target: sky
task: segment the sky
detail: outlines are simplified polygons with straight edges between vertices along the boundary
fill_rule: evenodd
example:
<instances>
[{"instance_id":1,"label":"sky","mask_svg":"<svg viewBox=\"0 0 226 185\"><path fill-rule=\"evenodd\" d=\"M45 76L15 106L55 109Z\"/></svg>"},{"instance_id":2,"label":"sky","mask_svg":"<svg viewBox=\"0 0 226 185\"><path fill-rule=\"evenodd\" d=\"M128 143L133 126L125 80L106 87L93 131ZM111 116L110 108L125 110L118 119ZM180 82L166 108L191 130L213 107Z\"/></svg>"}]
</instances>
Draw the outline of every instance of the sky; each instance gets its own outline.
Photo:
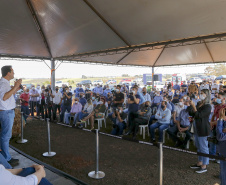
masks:
<instances>
[{"instance_id":1,"label":"sky","mask_svg":"<svg viewBox=\"0 0 226 185\"><path fill-rule=\"evenodd\" d=\"M152 72L152 68L142 67L128 67L108 66L92 64L82 64L62 63L56 70L56 78L80 78L84 75L90 77L95 77L120 76L123 74L127 74L131 76L147 74ZM46 61L46 64L43 62L21 60L17 60L13 59L7 60L0 59L0 68L5 65L12 65L15 73L15 78L50 78L51 71L49 67L51 66L50 61ZM155 67L155 73L168 74L180 73L184 74L195 73L204 73L204 69L210 65L200 65L194 66L188 66L166 67ZM60 64L58 62L57 66Z\"/></svg>"}]
</instances>

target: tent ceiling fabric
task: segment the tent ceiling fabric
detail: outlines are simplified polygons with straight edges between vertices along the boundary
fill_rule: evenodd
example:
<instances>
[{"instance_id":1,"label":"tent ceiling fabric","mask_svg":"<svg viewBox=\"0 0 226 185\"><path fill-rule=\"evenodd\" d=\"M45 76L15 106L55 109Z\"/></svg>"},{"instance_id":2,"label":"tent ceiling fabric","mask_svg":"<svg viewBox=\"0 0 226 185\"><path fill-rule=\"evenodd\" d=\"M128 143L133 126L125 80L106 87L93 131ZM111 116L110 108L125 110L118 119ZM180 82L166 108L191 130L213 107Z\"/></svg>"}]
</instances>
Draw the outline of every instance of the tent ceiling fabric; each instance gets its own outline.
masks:
<instances>
[{"instance_id":1,"label":"tent ceiling fabric","mask_svg":"<svg viewBox=\"0 0 226 185\"><path fill-rule=\"evenodd\" d=\"M0 3L0 55L17 56L21 57L26 56L41 58L44 57L50 58L50 54L46 48L41 36L37 29L36 24L35 24L29 9L27 5L25 0L1 0Z\"/></svg>"},{"instance_id":2,"label":"tent ceiling fabric","mask_svg":"<svg viewBox=\"0 0 226 185\"><path fill-rule=\"evenodd\" d=\"M96 1L87 0L0 0L1 4L0 9L0 56L8 56L46 58L50 59L51 57L56 60L99 62L108 64L125 65L152 66L160 66L181 65L214 62L222 62L226 60L224 53L226 49L226 40L217 42L211 42L207 39L196 38L202 43L183 46L178 44L185 39L209 35L222 34L226 36L226 26L225 22L226 12L226 0L207 0L203 1L191 0L163 0L159 1L153 0L94 0ZM126 48L128 51L109 53L105 56L106 51L109 51ZM171 46L160 43L178 40L178 42ZM146 44L154 44L158 43L159 47L148 49ZM142 51L132 48L137 45L143 47ZM35 14L34 18L28 4L31 4ZM41 29L39 30L36 24L37 22ZM90 55L90 53L103 53ZM34 21L36 17L38 21Z\"/></svg>"}]
</instances>

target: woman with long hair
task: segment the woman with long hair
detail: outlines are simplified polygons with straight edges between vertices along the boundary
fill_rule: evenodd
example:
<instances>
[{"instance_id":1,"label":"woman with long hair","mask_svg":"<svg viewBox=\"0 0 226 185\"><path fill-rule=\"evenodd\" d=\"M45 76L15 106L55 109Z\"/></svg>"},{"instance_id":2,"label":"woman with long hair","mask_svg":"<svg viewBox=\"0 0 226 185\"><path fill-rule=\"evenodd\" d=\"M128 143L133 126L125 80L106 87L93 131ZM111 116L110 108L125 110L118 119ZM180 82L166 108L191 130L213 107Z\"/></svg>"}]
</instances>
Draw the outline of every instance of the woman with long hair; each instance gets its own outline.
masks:
<instances>
[{"instance_id":1,"label":"woman with long hair","mask_svg":"<svg viewBox=\"0 0 226 185\"><path fill-rule=\"evenodd\" d=\"M192 100L191 103L190 103L194 111L194 118L195 138L195 143L197 148L197 152L203 153L205 154L209 154L208 143L207 137L210 135L211 129L209 119L211 112L210 97L210 93L208 89L203 89L202 91L201 89L200 97L199 95L201 101L199 101L196 107L195 104ZM207 166L209 163L209 159L208 157L198 156L198 161L195 165L191 165L190 168L195 169L197 169L196 173L203 173L207 171Z\"/></svg>"}]
</instances>

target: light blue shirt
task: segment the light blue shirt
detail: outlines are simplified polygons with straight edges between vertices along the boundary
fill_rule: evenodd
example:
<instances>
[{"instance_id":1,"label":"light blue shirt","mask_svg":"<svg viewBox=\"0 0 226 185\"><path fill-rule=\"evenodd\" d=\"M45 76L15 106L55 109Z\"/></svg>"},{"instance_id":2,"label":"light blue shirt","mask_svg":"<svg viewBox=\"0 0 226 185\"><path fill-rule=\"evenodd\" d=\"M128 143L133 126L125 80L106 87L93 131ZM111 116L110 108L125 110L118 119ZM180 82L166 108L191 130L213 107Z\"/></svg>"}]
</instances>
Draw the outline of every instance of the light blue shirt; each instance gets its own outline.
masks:
<instances>
[{"instance_id":1,"label":"light blue shirt","mask_svg":"<svg viewBox=\"0 0 226 185\"><path fill-rule=\"evenodd\" d=\"M158 121L158 123L165 124L170 124L171 115L171 111L167 108L163 111L162 109L158 109L155 115L155 119L159 120Z\"/></svg>"},{"instance_id":2,"label":"light blue shirt","mask_svg":"<svg viewBox=\"0 0 226 185\"><path fill-rule=\"evenodd\" d=\"M155 104L160 103L163 101L163 97L161 96L155 96L152 102L153 103L157 103Z\"/></svg>"},{"instance_id":3,"label":"light blue shirt","mask_svg":"<svg viewBox=\"0 0 226 185\"><path fill-rule=\"evenodd\" d=\"M178 120L180 123L180 125L187 127L191 126L190 125L189 117L189 113L184 109L180 112L178 119Z\"/></svg>"},{"instance_id":4,"label":"light blue shirt","mask_svg":"<svg viewBox=\"0 0 226 185\"><path fill-rule=\"evenodd\" d=\"M145 98L144 98L143 94L138 91L137 92L137 93L140 97L139 105L140 105L145 102Z\"/></svg>"},{"instance_id":5,"label":"light blue shirt","mask_svg":"<svg viewBox=\"0 0 226 185\"><path fill-rule=\"evenodd\" d=\"M103 93L103 88L101 87L95 87L93 90L93 92L97 94L98 92L101 96Z\"/></svg>"},{"instance_id":6,"label":"light blue shirt","mask_svg":"<svg viewBox=\"0 0 226 185\"><path fill-rule=\"evenodd\" d=\"M112 94L110 89L105 89L103 95L103 96L107 97L107 95L108 93Z\"/></svg>"}]
</instances>

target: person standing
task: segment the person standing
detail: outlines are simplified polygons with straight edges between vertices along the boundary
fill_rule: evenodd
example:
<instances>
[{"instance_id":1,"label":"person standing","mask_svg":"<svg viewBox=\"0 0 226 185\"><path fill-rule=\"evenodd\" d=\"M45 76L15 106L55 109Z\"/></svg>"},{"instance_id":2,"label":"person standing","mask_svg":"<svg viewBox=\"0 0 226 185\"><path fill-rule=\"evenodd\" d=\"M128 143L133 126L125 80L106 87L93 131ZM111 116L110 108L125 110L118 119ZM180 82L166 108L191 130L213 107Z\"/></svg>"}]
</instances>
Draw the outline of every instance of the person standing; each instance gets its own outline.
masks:
<instances>
[{"instance_id":1,"label":"person standing","mask_svg":"<svg viewBox=\"0 0 226 185\"><path fill-rule=\"evenodd\" d=\"M23 112L23 114L25 122L26 122L28 115L30 114L29 110L29 106L28 105L30 104L28 104L30 96L29 93L29 89L25 89L24 91L25 92L20 95L21 105L21 112Z\"/></svg>"},{"instance_id":2,"label":"person standing","mask_svg":"<svg viewBox=\"0 0 226 185\"><path fill-rule=\"evenodd\" d=\"M12 128L14 120L15 114L14 110L16 106L14 96L19 89L22 82L21 78L15 82L13 87L11 89L10 84L10 80L14 79L14 71L11 66L3 66L1 69L2 77L0 80L0 119L1 125L0 140L0 144L1 154L3 155L10 165L14 166L18 164L19 160L17 159L13 159L9 153L9 141L11 137L12 133Z\"/></svg>"},{"instance_id":3,"label":"person standing","mask_svg":"<svg viewBox=\"0 0 226 185\"><path fill-rule=\"evenodd\" d=\"M58 109L58 113L60 114L61 108L60 110L62 101L61 97L62 99L62 95L59 90L58 86L56 86L55 91L53 91L54 98L53 99L53 120L56 121L56 114Z\"/></svg>"},{"instance_id":4,"label":"person standing","mask_svg":"<svg viewBox=\"0 0 226 185\"><path fill-rule=\"evenodd\" d=\"M30 98L30 102L31 108L30 106L31 111L29 112L31 112L31 116L34 117L34 109L36 106L36 113L37 111L37 99L39 96L39 94L37 90L36 90L34 85L32 85L30 92L29 90Z\"/></svg>"},{"instance_id":5,"label":"person standing","mask_svg":"<svg viewBox=\"0 0 226 185\"><path fill-rule=\"evenodd\" d=\"M200 101L196 107L195 103L191 101L191 105L194 111L194 115L195 141L196 147L198 152L206 154L209 154L208 142L207 138L210 134L211 130L209 119L211 112L210 98L210 94L208 89L202 89L200 93ZM207 166L209 163L209 158L207 157L199 156L198 159L198 163L194 164L196 165L191 165L190 168L195 169L197 169L196 173L202 173L207 172Z\"/></svg>"}]
</instances>

